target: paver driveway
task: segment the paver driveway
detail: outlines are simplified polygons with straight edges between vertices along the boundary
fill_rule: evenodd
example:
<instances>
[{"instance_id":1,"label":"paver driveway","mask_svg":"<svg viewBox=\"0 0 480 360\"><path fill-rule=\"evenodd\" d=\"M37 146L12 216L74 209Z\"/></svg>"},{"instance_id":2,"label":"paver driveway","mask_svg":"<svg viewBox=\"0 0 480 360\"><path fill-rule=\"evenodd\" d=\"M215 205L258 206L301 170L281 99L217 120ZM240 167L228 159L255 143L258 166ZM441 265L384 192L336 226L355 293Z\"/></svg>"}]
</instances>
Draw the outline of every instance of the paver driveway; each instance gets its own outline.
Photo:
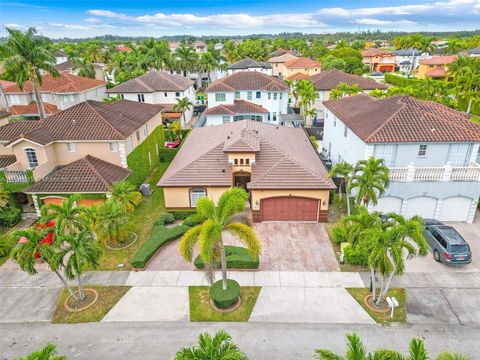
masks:
<instances>
[{"instance_id":1,"label":"paver driveway","mask_svg":"<svg viewBox=\"0 0 480 360\"><path fill-rule=\"evenodd\" d=\"M263 252L260 263L260 271L340 271L324 225L319 223L269 222L256 224L253 227L262 244ZM165 246L155 255L147 266L147 270L190 270L194 268L192 264L185 263L178 252L178 240ZM230 245L241 245L239 241L225 233L224 242Z\"/></svg>"}]
</instances>

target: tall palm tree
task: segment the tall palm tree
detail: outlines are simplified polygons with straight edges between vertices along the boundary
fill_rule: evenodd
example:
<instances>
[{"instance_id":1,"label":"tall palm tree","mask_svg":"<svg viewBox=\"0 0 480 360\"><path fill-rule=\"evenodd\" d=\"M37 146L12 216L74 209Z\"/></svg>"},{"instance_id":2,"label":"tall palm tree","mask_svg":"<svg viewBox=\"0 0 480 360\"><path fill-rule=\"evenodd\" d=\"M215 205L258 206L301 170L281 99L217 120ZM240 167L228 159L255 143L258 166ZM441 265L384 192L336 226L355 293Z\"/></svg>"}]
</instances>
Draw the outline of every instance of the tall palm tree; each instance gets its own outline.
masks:
<instances>
[{"instance_id":1,"label":"tall palm tree","mask_svg":"<svg viewBox=\"0 0 480 360\"><path fill-rule=\"evenodd\" d=\"M347 189L348 193L355 189L356 193L355 200L357 204L362 204L367 206L371 203L376 206L379 196L383 195L390 182L389 175L389 169L384 164L383 159L376 159L372 156L367 160L359 160L353 169L353 174Z\"/></svg>"},{"instance_id":2,"label":"tall palm tree","mask_svg":"<svg viewBox=\"0 0 480 360\"><path fill-rule=\"evenodd\" d=\"M209 83L211 83L211 72L218 68L218 62L214 55L210 52L205 52L207 53L203 53L199 60L199 65L202 71L203 71L207 74L208 82Z\"/></svg>"},{"instance_id":3,"label":"tall palm tree","mask_svg":"<svg viewBox=\"0 0 480 360\"><path fill-rule=\"evenodd\" d=\"M20 357L19 360L64 360L68 359L65 356L57 354L57 350L55 345L48 343L48 344L43 347L43 348L36 350L30 354L25 356Z\"/></svg>"},{"instance_id":4,"label":"tall palm tree","mask_svg":"<svg viewBox=\"0 0 480 360\"><path fill-rule=\"evenodd\" d=\"M187 72L196 69L196 62L198 58L194 48L183 44L176 49L176 55L178 59L178 64L180 69L183 73L183 76L187 77Z\"/></svg>"},{"instance_id":5,"label":"tall palm tree","mask_svg":"<svg viewBox=\"0 0 480 360\"><path fill-rule=\"evenodd\" d=\"M175 360L209 360L213 359L218 360L248 360L247 356L233 343L230 335L221 329L220 331L215 334L213 338L207 333L200 334L198 338L198 344L197 346L181 348L175 355Z\"/></svg>"},{"instance_id":6,"label":"tall palm tree","mask_svg":"<svg viewBox=\"0 0 480 360\"><path fill-rule=\"evenodd\" d=\"M127 212L132 212L137 205L141 202L142 196L140 192L136 190L135 186L129 182L125 180L119 181L112 184L111 189L112 195L112 199L117 202L124 206Z\"/></svg>"},{"instance_id":7,"label":"tall palm tree","mask_svg":"<svg viewBox=\"0 0 480 360\"><path fill-rule=\"evenodd\" d=\"M465 100L467 103L466 113L470 114L472 106L480 103L480 59L473 57L458 57L455 62L450 65L448 71L453 79L452 85L454 94L461 100Z\"/></svg>"},{"instance_id":8,"label":"tall palm tree","mask_svg":"<svg viewBox=\"0 0 480 360\"><path fill-rule=\"evenodd\" d=\"M177 103L174 105L173 109L182 113L183 125L184 129L186 126L186 121L185 112L189 110L193 107L193 103L186 97L182 97L184 98L177 99Z\"/></svg>"},{"instance_id":9,"label":"tall palm tree","mask_svg":"<svg viewBox=\"0 0 480 360\"><path fill-rule=\"evenodd\" d=\"M345 161L334 164L332 168L329 173L330 178L336 177L340 177L342 179L338 190L339 195L342 196L342 185L344 186L346 191L347 205L347 212L350 216L350 205L349 192L347 192L350 177L352 173L353 167L352 165Z\"/></svg>"},{"instance_id":10,"label":"tall palm tree","mask_svg":"<svg viewBox=\"0 0 480 360\"><path fill-rule=\"evenodd\" d=\"M97 211L93 211L88 214L92 228L100 242L116 244L120 241L127 239L132 229L132 226L129 222L129 216L125 209L125 207L112 199L107 199L104 204L96 208Z\"/></svg>"},{"instance_id":11,"label":"tall palm tree","mask_svg":"<svg viewBox=\"0 0 480 360\"><path fill-rule=\"evenodd\" d=\"M76 279L77 281L79 292L79 300L82 301L85 297L81 276L86 266L97 268L99 265L99 260L102 253L101 247L92 239L88 230L83 230L77 233L71 233L67 235L59 236L56 240L57 244L62 245L56 255L57 258L64 264L66 277L70 280Z\"/></svg>"},{"instance_id":12,"label":"tall palm tree","mask_svg":"<svg viewBox=\"0 0 480 360\"><path fill-rule=\"evenodd\" d=\"M334 99L352 95L355 95L362 91L361 90L358 85L358 84L349 85L345 83L339 83L336 87L331 90L330 95L330 99Z\"/></svg>"},{"instance_id":13,"label":"tall palm tree","mask_svg":"<svg viewBox=\"0 0 480 360\"><path fill-rule=\"evenodd\" d=\"M252 228L245 224L235 221L234 215L244 211L248 195L243 189L237 188L233 188L223 193L219 200L217 205L210 199L206 197L198 200L196 207L197 212L207 218L205 222L190 229L181 237L179 248L182 255L188 262L192 262L193 249L198 242L200 256L206 264L213 264L220 258L221 262L223 286L223 290L227 289L226 257L222 234L225 230L230 233L244 243L253 258L257 258L261 253L261 245Z\"/></svg>"},{"instance_id":14,"label":"tall palm tree","mask_svg":"<svg viewBox=\"0 0 480 360\"><path fill-rule=\"evenodd\" d=\"M91 60L89 58L85 57L80 59L78 58L72 60L73 66L73 70L79 70L78 75L81 76L89 78L95 79L96 75L95 69L93 64Z\"/></svg>"},{"instance_id":15,"label":"tall palm tree","mask_svg":"<svg viewBox=\"0 0 480 360\"><path fill-rule=\"evenodd\" d=\"M44 222L52 220L55 222L55 235L61 235L80 231L86 227L86 223L84 217L82 217L83 207L76 205L79 198L79 195L73 195L63 201L60 205L56 204L48 204L42 207L41 212L41 217Z\"/></svg>"},{"instance_id":16,"label":"tall palm tree","mask_svg":"<svg viewBox=\"0 0 480 360\"><path fill-rule=\"evenodd\" d=\"M7 71L14 69L16 83L22 90L27 79L31 82L37 104L38 104L40 118L45 118L46 114L42 98L40 94L40 87L42 84L42 73L49 73L53 76L59 76L58 72L55 68L55 58L47 47L51 42L48 38L37 35L36 28L30 28L25 32L7 27L8 39L4 42L0 42L0 52L6 56L2 59L2 64Z\"/></svg>"},{"instance_id":17,"label":"tall palm tree","mask_svg":"<svg viewBox=\"0 0 480 360\"><path fill-rule=\"evenodd\" d=\"M316 98L316 90L313 84L310 80L298 80L295 86L296 93L299 98L298 102L301 109L304 115L308 114L310 109L314 102ZM307 123L308 126L312 124ZM308 123L308 115L307 118Z\"/></svg>"},{"instance_id":18,"label":"tall palm tree","mask_svg":"<svg viewBox=\"0 0 480 360\"><path fill-rule=\"evenodd\" d=\"M1 184L0 182L0 211L7 207L10 195L9 196L9 192L5 189L4 184Z\"/></svg>"}]
</instances>

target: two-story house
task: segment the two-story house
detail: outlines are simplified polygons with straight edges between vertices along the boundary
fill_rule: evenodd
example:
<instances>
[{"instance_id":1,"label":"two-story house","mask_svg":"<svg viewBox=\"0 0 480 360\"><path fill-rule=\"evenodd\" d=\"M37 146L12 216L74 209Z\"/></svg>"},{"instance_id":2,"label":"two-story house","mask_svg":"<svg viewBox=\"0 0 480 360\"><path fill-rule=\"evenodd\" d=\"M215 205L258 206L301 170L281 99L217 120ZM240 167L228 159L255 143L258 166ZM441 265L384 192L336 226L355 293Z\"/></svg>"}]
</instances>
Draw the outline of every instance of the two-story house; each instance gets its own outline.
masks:
<instances>
[{"instance_id":1,"label":"two-story house","mask_svg":"<svg viewBox=\"0 0 480 360\"><path fill-rule=\"evenodd\" d=\"M189 99L191 103L195 104L195 96L194 81L177 74L171 74L152 70L140 76L127 81L112 88L106 91L109 95L118 96L119 94L122 99L153 104L162 104L172 109L178 100L185 97ZM185 112L185 119L187 122L193 117L193 107Z\"/></svg>"},{"instance_id":2,"label":"two-story house","mask_svg":"<svg viewBox=\"0 0 480 360\"><path fill-rule=\"evenodd\" d=\"M162 125L162 106L122 100L110 104L89 100L41 120L27 120L10 123L0 127L0 160L5 181L15 183L26 183L32 180L37 183L23 192L33 195L43 194L90 193L105 193L109 183L99 180L99 173L129 174L127 162L128 155L152 133L157 127ZM82 172L72 171L81 165ZM72 177L65 174L73 174Z\"/></svg>"},{"instance_id":3,"label":"two-story house","mask_svg":"<svg viewBox=\"0 0 480 360\"><path fill-rule=\"evenodd\" d=\"M306 57L298 57L279 64L279 76L285 79L290 79L293 77L301 75L312 76L321 72L321 65L319 62Z\"/></svg>"},{"instance_id":4,"label":"two-story house","mask_svg":"<svg viewBox=\"0 0 480 360\"><path fill-rule=\"evenodd\" d=\"M457 57L456 55L447 55L445 56L434 56L428 59L420 60L419 65L417 71L417 78L421 79L428 78L426 77L441 79L446 77L448 70L448 65L456 61Z\"/></svg>"},{"instance_id":5,"label":"two-story house","mask_svg":"<svg viewBox=\"0 0 480 360\"><path fill-rule=\"evenodd\" d=\"M49 74L42 75L42 83L40 87L40 92L47 115L53 114L58 110L64 110L77 104L87 100L101 100L105 97L106 87L106 82L61 72L57 78ZM36 103L33 87L30 81L26 81L22 90L16 84L5 87L4 90L12 114L28 116L38 116L38 107ZM5 107L4 100L0 98L1 106Z\"/></svg>"},{"instance_id":6,"label":"two-story house","mask_svg":"<svg viewBox=\"0 0 480 360\"><path fill-rule=\"evenodd\" d=\"M395 58L395 54L391 52L373 48L361 51L362 56L364 64L368 66L370 72L394 72L396 65Z\"/></svg>"},{"instance_id":7,"label":"two-story house","mask_svg":"<svg viewBox=\"0 0 480 360\"><path fill-rule=\"evenodd\" d=\"M231 75L237 72L246 71L256 71L264 73L268 75L272 75L272 67L269 63L261 61L257 61L248 57L232 64L227 67L227 75Z\"/></svg>"},{"instance_id":8,"label":"two-story house","mask_svg":"<svg viewBox=\"0 0 480 360\"><path fill-rule=\"evenodd\" d=\"M279 78L267 75L261 72L251 72L247 71L236 73L213 82L206 90L208 98L208 108L203 114L200 124L208 126L221 124L246 119L277 124L281 124L281 118L282 114L287 114L288 110L288 96L289 88L287 84Z\"/></svg>"},{"instance_id":9,"label":"two-story house","mask_svg":"<svg viewBox=\"0 0 480 360\"><path fill-rule=\"evenodd\" d=\"M446 221L457 221L472 222L477 206L480 193L480 166L476 161L480 143L480 125L471 122L468 115L431 101L423 101L407 96L401 96L379 99L375 99L367 95L362 94L323 102L326 109L324 128L324 137L322 146L334 163L345 161L352 164L372 156L383 159L386 166L390 168L390 185L373 209L383 212L394 212L410 217L414 215Z\"/></svg>"},{"instance_id":10,"label":"two-story house","mask_svg":"<svg viewBox=\"0 0 480 360\"><path fill-rule=\"evenodd\" d=\"M267 61L272 67L272 75L275 76L284 77L283 70L283 64L286 62L297 58L298 57L289 52L286 52L281 55L270 57Z\"/></svg>"},{"instance_id":11,"label":"two-story house","mask_svg":"<svg viewBox=\"0 0 480 360\"><path fill-rule=\"evenodd\" d=\"M412 73L418 68L420 60L428 59L430 56L428 52L423 52L416 49L410 48L408 49L404 49L398 50L394 52L396 65L399 71L407 73Z\"/></svg>"}]
</instances>

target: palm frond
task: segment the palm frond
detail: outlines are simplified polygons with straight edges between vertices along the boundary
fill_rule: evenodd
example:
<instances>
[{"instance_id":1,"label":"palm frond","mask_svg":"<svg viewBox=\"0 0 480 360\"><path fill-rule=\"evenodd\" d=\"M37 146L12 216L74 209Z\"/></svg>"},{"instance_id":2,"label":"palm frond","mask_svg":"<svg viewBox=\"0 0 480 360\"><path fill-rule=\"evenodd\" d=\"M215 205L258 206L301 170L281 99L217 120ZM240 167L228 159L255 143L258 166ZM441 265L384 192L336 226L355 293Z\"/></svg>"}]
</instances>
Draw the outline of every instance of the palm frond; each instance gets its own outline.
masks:
<instances>
[{"instance_id":1,"label":"palm frond","mask_svg":"<svg viewBox=\"0 0 480 360\"><path fill-rule=\"evenodd\" d=\"M201 224L191 228L184 234L180 240L179 246L179 250L181 255L186 261L191 262L192 260L194 246L198 243L200 234L203 224Z\"/></svg>"}]
</instances>

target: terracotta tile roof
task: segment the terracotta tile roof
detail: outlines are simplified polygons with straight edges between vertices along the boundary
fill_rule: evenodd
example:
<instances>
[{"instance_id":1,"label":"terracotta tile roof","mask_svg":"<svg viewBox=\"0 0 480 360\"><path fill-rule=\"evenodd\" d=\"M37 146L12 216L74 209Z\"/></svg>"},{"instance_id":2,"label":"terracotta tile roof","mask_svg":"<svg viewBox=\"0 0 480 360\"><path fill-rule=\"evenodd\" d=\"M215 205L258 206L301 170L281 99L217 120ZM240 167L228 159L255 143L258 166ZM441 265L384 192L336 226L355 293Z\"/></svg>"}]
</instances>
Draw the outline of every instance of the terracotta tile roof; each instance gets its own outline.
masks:
<instances>
[{"instance_id":1,"label":"terracotta tile roof","mask_svg":"<svg viewBox=\"0 0 480 360\"><path fill-rule=\"evenodd\" d=\"M131 48L126 46L122 44L115 46L115 50L117 51L130 52L133 50Z\"/></svg>"},{"instance_id":2,"label":"terracotta tile roof","mask_svg":"<svg viewBox=\"0 0 480 360\"><path fill-rule=\"evenodd\" d=\"M350 86L356 83L361 89L365 90L382 89L382 90L387 88L386 86L375 81L371 79L358 75L349 74L345 72L338 70L330 70L311 76L310 79L317 90L323 91L330 90L334 88L341 83L345 83Z\"/></svg>"},{"instance_id":3,"label":"terracotta tile roof","mask_svg":"<svg viewBox=\"0 0 480 360\"><path fill-rule=\"evenodd\" d=\"M290 53L286 53L284 54L279 56L275 56L267 60L267 62L272 63L284 63L290 60L295 59L298 57Z\"/></svg>"},{"instance_id":4,"label":"terracotta tile roof","mask_svg":"<svg viewBox=\"0 0 480 360\"><path fill-rule=\"evenodd\" d=\"M124 180L132 171L88 155L83 158L56 169L32 186L24 190L25 193L103 193L110 191L110 185L117 181Z\"/></svg>"},{"instance_id":5,"label":"terracotta tile roof","mask_svg":"<svg viewBox=\"0 0 480 360\"><path fill-rule=\"evenodd\" d=\"M149 71L149 72L107 90L107 93L136 93L141 92L145 93L171 91L183 91L193 85L194 81L177 74L170 74L157 71Z\"/></svg>"},{"instance_id":6,"label":"terracotta tile roof","mask_svg":"<svg viewBox=\"0 0 480 360\"><path fill-rule=\"evenodd\" d=\"M264 113L268 113L268 110L259 105L243 100L234 100L234 104L230 105L231 104L218 105L208 109L204 112L204 115L230 115L241 114Z\"/></svg>"},{"instance_id":7,"label":"terracotta tile roof","mask_svg":"<svg viewBox=\"0 0 480 360\"><path fill-rule=\"evenodd\" d=\"M33 101L26 105L11 105L10 108L10 114L13 115L38 115L39 113L37 102ZM58 112L59 111L56 105L44 102L44 107L46 114L50 115Z\"/></svg>"},{"instance_id":8,"label":"terracotta tile roof","mask_svg":"<svg viewBox=\"0 0 480 360\"><path fill-rule=\"evenodd\" d=\"M370 49L369 49L361 51L361 53L362 57L366 57L383 56L391 56L395 55L391 52L378 49L374 48Z\"/></svg>"},{"instance_id":9,"label":"terracotta tile roof","mask_svg":"<svg viewBox=\"0 0 480 360\"><path fill-rule=\"evenodd\" d=\"M426 75L433 78L442 78L446 76L446 70L443 68L436 68L427 73Z\"/></svg>"},{"instance_id":10,"label":"terracotta tile roof","mask_svg":"<svg viewBox=\"0 0 480 360\"><path fill-rule=\"evenodd\" d=\"M111 104L106 104L98 101L88 100L41 120L30 121L26 120L8 124L0 127L0 142L10 143L22 138L30 140L42 145L45 145L53 141L108 140L124 140L132 134L162 110L163 106L124 100L120 100Z\"/></svg>"},{"instance_id":11,"label":"terracotta tile roof","mask_svg":"<svg viewBox=\"0 0 480 360\"><path fill-rule=\"evenodd\" d=\"M105 81L97 80L66 73L60 71L59 77L54 78L51 74L46 74L42 76L42 84L40 88L41 92L68 93L74 93L81 92L101 86L107 85ZM31 81L26 81L22 91L16 84L5 88L5 93L30 93L34 90L30 82Z\"/></svg>"},{"instance_id":12,"label":"terracotta tile roof","mask_svg":"<svg viewBox=\"0 0 480 360\"><path fill-rule=\"evenodd\" d=\"M0 80L0 83L1 85L4 89L9 86L15 85L15 82L4 80Z\"/></svg>"},{"instance_id":13,"label":"terracotta tile roof","mask_svg":"<svg viewBox=\"0 0 480 360\"><path fill-rule=\"evenodd\" d=\"M270 69L272 68L270 64L266 62L261 61L257 61L248 57L241 60L230 65L229 65L227 69L242 69L257 68Z\"/></svg>"},{"instance_id":14,"label":"terracotta tile roof","mask_svg":"<svg viewBox=\"0 0 480 360\"><path fill-rule=\"evenodd\" d=\"M283 80L260 72L242 71L243 72L238 72L231 75L217 80L207 87L206 92L230 91L245 90L281 91L287 91L290 89Z\"/></svg>"},{"instance_id":15,"label":"terracotta tile roof","mask_svg":"<svg viewBox=\"0 0 480 360\"><path fill-rule=\"evenodd\" d=\"M17 161L15 155L0 155L0 169L6 168L7 167L12 164L13 164Z\"/></svg>"},{"instance_id":16,"label":"terracotta tile roof","mask_svg":"<svg viewBox=\"0 0 480 360\"><path fill-rule=\"evenodd\" d=\"M60 63L56 65L55 64L55 68L59 71L69 71L73 69L73 65L70 60L67 60L67 61Z\"/></svg>"},{"instance_id":17,"label":"terracotta tile roof","mask_svg":"<svg viewBox=\"0 0 480 360\"><path fill-rule=\"evenodd\" d=\"M326 101L322 104L343 122L358 136L367 143L400 142L451 142L480 141L480 125L471 122L468 115L432 101L422 101L409 96L400 96L376 99L364 94Z\"/></svg>"},{"instance_id":18,"label":"terracotta tile roof","mask_svg":"<svg viewBox=\"0 0 480 360\"><path fill-rule=\"evenodd\" d=\"M435 56L429 59L426 59L420 60L419 64L430 65L441 65L448 64L453 62L457 59L457 55L448 55L444 56Z\"/></svg>"},{"instance_id":19,"label":"terracotta tile roof","mask_svg":"<svg viewBox=\"0 0 480 360\"><path fill-rule=\"evenodd\" d=\"M177 119L181 118L182 114L181 112L167 112L162 114L162 118L167 119Z\"/></svg>"},{"instance_id":20,"label":"terracotta tile roof","mask_svg":"<svg viewBox=\"0 0 480 360\"><path fill-rule=\"evenodd\" d=\"M309 79L309 76L305 74L298 72L286 78L286 80L294 81L303 80Z\"/></svg>"},{"instance_id":21,"label":"terracotta tile roof","mask_svg":"<svg viewBox=\"0 0 480 360\"><path fill-rule=\"evenodd\" d=\"M298 58L292 59L284 63L284 67L292 69L301 68L310 68L321 67L321 64L318 62L309 58L304 57L300 57Z\"/></svg>"},{"instance_id":22,"label":"terracotta tile roof","mask_svg":"<svg viewBox=\"0 0 480 360\"><path fill-rule=\"evenodd\" d=\"M250 151L259 149L257 153L250 182L247 188L254 189L332 189L336 187L331 180L317 153L313 148L304 129L279 126L248 120L235 122L216 126L194 128L158 184L160 186L232 186L232 166L228 161L228 155L225 150L237 149L237 143L239 149L251 148Z\"/></svg>"}]
</instances>

